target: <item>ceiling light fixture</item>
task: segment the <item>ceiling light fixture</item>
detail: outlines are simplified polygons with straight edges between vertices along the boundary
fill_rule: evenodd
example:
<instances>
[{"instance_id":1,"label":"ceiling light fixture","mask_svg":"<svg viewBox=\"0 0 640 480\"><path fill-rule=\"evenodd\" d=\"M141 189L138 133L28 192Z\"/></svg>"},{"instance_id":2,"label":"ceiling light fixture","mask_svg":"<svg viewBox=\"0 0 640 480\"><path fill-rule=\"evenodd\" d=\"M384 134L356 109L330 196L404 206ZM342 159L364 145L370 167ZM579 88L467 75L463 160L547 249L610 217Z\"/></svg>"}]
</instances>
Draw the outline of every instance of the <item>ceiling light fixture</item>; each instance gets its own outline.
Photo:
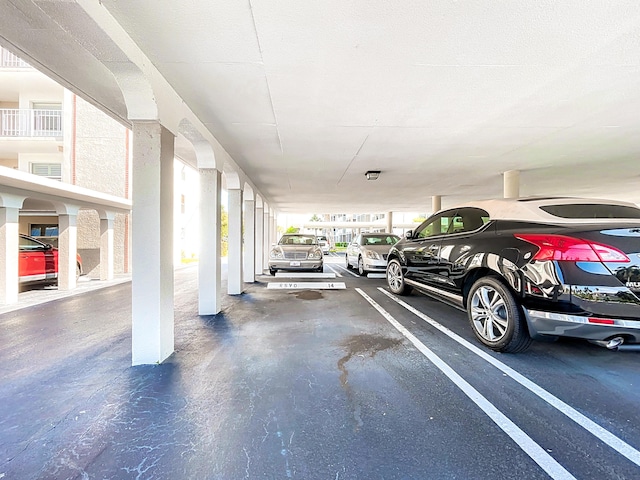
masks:
<instances>
[{"instance_id":1,"label":"ceiling light fixture","mask_svg":"<svg viewBox=\"0 0 640 480\"><path fill-rule=\"evenodd\" d=\"M365 174L367 180L377 180L381 172L379 171L367 171Z\"/></svg>"}]
</instances>

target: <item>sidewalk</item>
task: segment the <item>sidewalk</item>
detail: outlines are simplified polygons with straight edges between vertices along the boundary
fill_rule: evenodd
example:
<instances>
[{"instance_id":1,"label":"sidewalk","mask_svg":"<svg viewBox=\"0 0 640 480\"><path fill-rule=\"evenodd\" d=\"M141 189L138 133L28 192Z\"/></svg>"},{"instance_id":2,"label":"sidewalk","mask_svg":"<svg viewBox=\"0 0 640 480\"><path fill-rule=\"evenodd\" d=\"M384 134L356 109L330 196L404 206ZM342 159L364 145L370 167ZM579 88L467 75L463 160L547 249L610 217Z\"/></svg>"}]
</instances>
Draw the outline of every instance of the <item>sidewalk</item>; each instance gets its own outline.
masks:
<instances>
[{"instance_id":1,"label":"sidewalk","mask_svg":"<svg viewBox=\"0 0 640 480\"><path fill-rule=\"evenodd\" d=\"M126 282L131 281L131 274L117 274L113 280L104 281L86 276L82 276L78 279L77 288L67 291L59 291L56 285L46 286L38 286L30 287L24 291L19 293L17 303L8 305L0 305L0 314L8 313L13 311L67 297L76 295Z\"/></svg>"}]
</instances>

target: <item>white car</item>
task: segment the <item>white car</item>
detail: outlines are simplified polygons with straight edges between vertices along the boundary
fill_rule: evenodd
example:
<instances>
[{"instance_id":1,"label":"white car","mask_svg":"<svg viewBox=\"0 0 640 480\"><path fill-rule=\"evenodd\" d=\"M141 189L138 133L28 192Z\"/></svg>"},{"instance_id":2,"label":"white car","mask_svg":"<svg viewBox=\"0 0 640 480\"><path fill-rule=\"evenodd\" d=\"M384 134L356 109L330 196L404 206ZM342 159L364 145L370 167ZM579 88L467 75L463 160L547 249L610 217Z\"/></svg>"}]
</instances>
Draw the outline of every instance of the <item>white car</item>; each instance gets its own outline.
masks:
<instances>
[{"instance_id":1,"label":"white car","mask_svg":"<svg viewBox=\"0 0 640 480\"><path fill-rule=\"evenodd\" d=\"M323 252L323 254L327 254L330 252L330 248L331 248L330 242L326 236L319 235L317 236L318 244L321 248Z\"/></svg>"},{"instance_id":2,"label":"white car","mask_svg":"<svg viewBox=\"0 0 640 480\"><path fill-rule=\"evenodd\" d=\"M346 265L347 269L357 268L359 275L363 276L370 272L385 272L387 264L387 255L391 247L400 240L399 236L391 233L364 233L359 235L349 244L345 255Z\"/></svg>"}]
</instances>

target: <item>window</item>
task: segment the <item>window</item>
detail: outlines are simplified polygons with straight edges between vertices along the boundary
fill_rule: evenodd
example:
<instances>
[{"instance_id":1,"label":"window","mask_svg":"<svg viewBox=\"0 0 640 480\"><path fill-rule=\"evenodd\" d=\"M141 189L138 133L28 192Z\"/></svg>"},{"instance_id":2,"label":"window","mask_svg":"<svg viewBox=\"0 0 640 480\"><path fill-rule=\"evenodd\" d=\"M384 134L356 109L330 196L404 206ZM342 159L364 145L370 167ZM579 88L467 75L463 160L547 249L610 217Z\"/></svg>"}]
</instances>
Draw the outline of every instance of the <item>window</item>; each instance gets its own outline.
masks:
<instances>
[{"instance_id":1,"label":"window","mask_svg":"<svg viewBox=\"0 0 640 480\"><path fill-rule=\"evenodd\" d=\"M58 103L40 103L32 102L33 121L32 129L35 135L53 134L58 135L62 135L62 105Z\"/></svg>"},{"instance_id":2,"label":"window","mask_svg":"<svg viewBox=\"0 0 640 480\"><path fill-rule=\"evenodd\" d=\"M61 181L62 177L61 172L61 164L57 163L31 163L31 173L40 176L46 177L52 179Z\"/></svg>"},{"instance_id":3,"label":"window","mask_svg":"<svg viewBox=\"0 0 640 480\"><path fill-rule=\"evenodd\" d=\"M444 212L434 217L432 217L419 226L413 238L426 238L434 236L444 235L449 231L449 227L453 222L456 213L455 209L450 211Z\"/></svg>"},{"instance_id":4,"label":"window","mask_svg":"<svg viewBox=\"0 0 640 480\"><path fill-rule=\"evenodd\" d=\"M464 208L456 211L456 216L452 219L451 228L448 233L462 233L471 232L480 229L483 225L489 221L489 216L487 212L483 210L475 208Z\"/></svg>"},{"instance_id":5,"label":"window","mask_svg":"<svg viewBox=\"0 0 640 480\"><path fill-rule=\"evenodd\" d=\"M587 219L592 218L640 218L640 209L631 206L599 204L566 204L564 205L555 205L541 206L540 209L548 213L557 217L566 218Z\"/></svg>"},{"instance_id":6,"label":"window","mask_svg":"<svg viewBox=\"0 0 640 480\"><path fill-rule=\"evenodd\" d=\"M25 238L21 236L19 239L19 251L32 251L45 250L47 246L31 239Z\"/></svg>"},{"instance_id":7,"label":"window","mask_svg":"<svg viewBox=\"0 0 640 480\"><path fill-rule=\"evenodd\" d=\"M35 237L54 237L59 235L58 224L31 224L30 229L30 236Z\"/></svg>"}]
</instances>

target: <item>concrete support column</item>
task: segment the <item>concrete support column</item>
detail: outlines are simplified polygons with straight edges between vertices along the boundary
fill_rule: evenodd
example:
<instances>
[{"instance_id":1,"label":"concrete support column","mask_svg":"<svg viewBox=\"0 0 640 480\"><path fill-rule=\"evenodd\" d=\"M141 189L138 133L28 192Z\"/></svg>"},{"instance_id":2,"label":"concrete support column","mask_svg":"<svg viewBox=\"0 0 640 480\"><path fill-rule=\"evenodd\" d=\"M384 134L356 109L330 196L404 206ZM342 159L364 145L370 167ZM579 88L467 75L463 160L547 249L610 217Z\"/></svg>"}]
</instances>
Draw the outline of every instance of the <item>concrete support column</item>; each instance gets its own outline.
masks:
<instances>
[{"instance_id":1,"label":"concrete support column","mask_svg":"<svg viewBox=\"0 0 640 480\"><path fill-rule=\"evenodd\" d=\"M393 231L393 212L387 212L386 218L386 222L387 228L386 226L386 231L392 233Z\"/></svg>"},{"instance_id":2,"label":"concrete support column","mask_svg":"<svg viewBox=\"0 0 640 480\"><path fill-rule=\"evenodd\" d=\"M172 354L174 347L174 287L173 244L173 184L174 136L157 121L145 122L133 122L132 199L133 203L132 218L132 365L160 363Z\"/></svg>"},{"instance_id":3,"label":"concrete support column","mask_svg":"<svg viewBox=\"0 0 640 480\"><path fill-rule=\"evenodd\" d=\"M250 283L255 282L256 239L255 224L256 209L255 208L255 200L244 200L244 266L243 270L244 274L244 282Z\"/></svg>"},{"instance_id":4,"label":"concrete support column","mask_svg":"<svg viewBox=\"0 0 640 480\"><path fill-rule=\"evenodd\" d=\"M199 284L199 315L215 315L221 311L221 207L222 173L216 169L200 169L200 229L199 276L198 280Z\"/></svg>"},{"instance_id":5,"label":"concrete support column","mask_svg":"<svg viewBox=\"0 0 640 480\"><path fill-rule=\"evenodd\" d=\"M74 289L77 285L77 214L79 209L68 209L69 213L59 214L58 222L59 224L58 249L58 290L65 291Z\"/></svg>"},{"instance_id":6,"label":"concrete support column","mask_svg":"<svg viewBox=\"0 0 640 480\"><path fill-rule=\"evenodd\" d=\"M437 195L433 196L432 197L432 214L437 212L442 209L441 202L441 196Z\"/></svg>"},{"instance_id":7,"label":"concrete support column","mask_svg":"<svg viewBox=\"0 0 640 480\"><path fill-rule=\"evenodd\" d=\"M276 216L274 211L272 209L270 212L271 234L271 240L270 244L274 244L278 241L277 234L277 216Z\"/></svg>"},{"instance_id":8,"label":"concrete support column","mask_svg":"<svg viewBox=\"0 0 640 480\"><path fill-rule=\"evenodd\" d=\"M255 228L255 238L256 242L255 249L255 274L263 274L263 262L265 252L264 233L264 218L263 207L256 207Z\"/></svg>"},{"instance_id":9,"label":"concrete support column","mask_svg":"<svg viewBox=\"0 0 640 480\"><path fill-rule=\"evenodd\" d=\"M504 198L519 198L520 175L518 170L504 171L503 178Z\"/></svg>"},{"instance_id":10,"label":"concrete support column","mask_svg":"<svg viewBox=\"0 0 640 480\"><path fill-rule=\"evenodd\" d=\"M114 277L114 232L115 214L107 214L104 218L100 217L100 280L112 280Z\"/></svg>"},{"instance_id":11,"label":"concrete support column","mask_svg":"<svg viewBox=\"0 0 640 480\"><path fill-rule=\"evenodd\" d=\"M270 235L270 231L269 212L267 208L265 208L263 214L263 227L264 225L263 234L264 241L263 270L268 269L268 264L269 254L271 247Z\"/></svg>"},{"instance_id":12,"label":"concrete support column","mask_svg":"<svg viewBox=\"0 0 640 480\"><path fill-rule=\"evenodd\" d=\"M242 269L243 265L242 244L242 236L243 214L242 210L243 200L243 193L241 189L228 189L228 251L228 293L231 295L241 294L243 290L243 274Z\"/></svg>"},{"instance_id":13,"label":"concrete support column","mask_svg":"<svg viewBox=\"0 0 640 480\"><path fill-rule=\"evenodd\" d=\"M11 304L18 302L19 284L19 207L0 207L0 303L5 304Z\"/></svg>"}]
</instances>

